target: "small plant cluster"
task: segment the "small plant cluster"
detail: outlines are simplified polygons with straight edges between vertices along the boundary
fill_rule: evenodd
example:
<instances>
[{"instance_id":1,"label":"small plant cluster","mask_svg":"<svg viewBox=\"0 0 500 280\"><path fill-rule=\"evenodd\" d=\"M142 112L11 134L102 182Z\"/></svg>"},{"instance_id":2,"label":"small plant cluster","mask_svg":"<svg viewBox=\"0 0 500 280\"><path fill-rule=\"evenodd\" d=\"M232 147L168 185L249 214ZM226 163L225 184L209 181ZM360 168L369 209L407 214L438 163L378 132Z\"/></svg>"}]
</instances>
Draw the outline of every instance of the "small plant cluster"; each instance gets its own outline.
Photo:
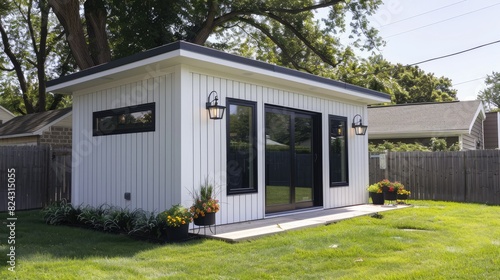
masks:
<instances>
[{"instance_id":1,"label":"small plant cluster","mask_svg":"<svg viewBox=\"0 0 500 280\"><path fill-rule=\"evenodd\" d=\"M180 205L174 205L174 206L170 208L170 209L159 214L160 219L164 221L166 221L167 226L170 227L179 227L183 225L189 224L193 220L192 215L190 211L186 208Z\"/></svg>"},{"instance_id":2,"label":"small plant cluster","mask_svg":"<svg viewBox=\"0 0 500 280\"><path fill-rule=\"evenodd\" d=\"M369 186L367 190L370 192L377 193L382 193L384 190L390 192L396 192L401 195L406 194L410 195L410 191L405 190L404 185L397 181L393 182L390 181L386 179L385 179Z\"/></svg>"},{"instance_id":3,"label":"small plant cluster","mask_svg":"<svg viewBox=\"0 0 500 280\"><path fill-rule=\"evenodd\" d=\"M166 234L166 228L170 226L180 226L180 224L191 222L191 213L185 208L179 205L174 206L168 210L157 214L139 209L131 211L132 210L106 205L102 205L99 207L93 207L89 206L83 207L75 207L70 203L66 201L62 201L53 204L43 209L44 219L47 224L54 225L68 225L82 227L110 233L125 234L142 239L158 242L165 240Z\"/></svg>"},{"instance_id":4,"label":"small plant cluster","mask_svg":"<svg viewBox=\"0 0 500 280\"><path fill-rule=\"evenodd\" d=\"M194 220L195 219L200 217L204 217L207 213L216 213L219 211L220 207L219 201L215 197L214 189L213 185L208 182L208 180L205 180L205 183L201 186L199 191L193 194L193 198L194 204L190 207L190 211L193 215Z\"/></svg>"}]
</instances>

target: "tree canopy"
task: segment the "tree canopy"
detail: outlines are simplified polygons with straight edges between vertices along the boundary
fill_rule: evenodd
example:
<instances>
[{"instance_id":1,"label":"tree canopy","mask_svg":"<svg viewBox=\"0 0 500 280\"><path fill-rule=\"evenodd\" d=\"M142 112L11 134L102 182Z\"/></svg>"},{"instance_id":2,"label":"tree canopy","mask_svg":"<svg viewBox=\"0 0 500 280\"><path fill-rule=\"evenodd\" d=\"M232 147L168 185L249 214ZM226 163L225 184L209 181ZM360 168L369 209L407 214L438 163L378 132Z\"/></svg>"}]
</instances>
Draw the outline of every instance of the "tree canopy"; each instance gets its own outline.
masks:
<instances>
[{"instance_id":1,"label":"tree canopy","mask_svg":"<svg viewBox=\"0 0 500 280\"><path fill-rule=\"evenodd\" d=\"M492 74L487 76L485 83L487 86L487 88L479 92L477 99L483 101L488 111L500 111L500 72L492 72Z\"/></svg>"},{"instance_id":2,"label":"tree canopy","mask_svg":"<svg viewBox=\"0 0 500 280\"><path fill-rule=\"evenodd\" d=\"M429 101L445 101L455 99L456 91L451 88L451 81L446 78L438 78L414 66L394 65L377 56L364 60L355 57L355 49L372 50L384 45L376 30L370 26L368 18L375 13L382 1L378 0L218 0L14 0L0 0L0 30L2 37L0 59L0 72L3 88L0 92L0 104L20 113L38 112L67 105L68 99L45 92L45 80L88 68L168 43L183 40L310 73L359 85L391 94L393 103L405 103Z\"/></svg>"},{"instance_id":3,"label":"tree canopy","mask_svg":"<svg viewBox=\"0 0 500 280\"><path fill-rule=\"evenodd\" d=\"M338 76L340 80L367 88L387 93L391 95L391 103L398 104L428 102L440 102L456 100L457 91L452 88L452 83L451 79L444 77L437 77L431 73L427 73L417 66L407 66L400 64L392 64L380 56L374 55L367 59L350 61L348 64L339 67Z\"/></svg>"},{"instance_id":4,"label":"tree canopy","mask_svg":"<svg viewBox=\"0 0 500 280\"><path fill-rule=\"evenodd\" d=\"M68 53L62 38L62 32L55 17L51 13L46 0L18 0L14 1L0 0L0 32L1 36L0 47L0 65L1 89L0 104L13 112L20 114L39 112L57 108L66 101L62 95L54 95L45 93L45 82L47 78L56 77L63 74L62 70L68 62L66 58Z\"/></svg>"}]
</instances>

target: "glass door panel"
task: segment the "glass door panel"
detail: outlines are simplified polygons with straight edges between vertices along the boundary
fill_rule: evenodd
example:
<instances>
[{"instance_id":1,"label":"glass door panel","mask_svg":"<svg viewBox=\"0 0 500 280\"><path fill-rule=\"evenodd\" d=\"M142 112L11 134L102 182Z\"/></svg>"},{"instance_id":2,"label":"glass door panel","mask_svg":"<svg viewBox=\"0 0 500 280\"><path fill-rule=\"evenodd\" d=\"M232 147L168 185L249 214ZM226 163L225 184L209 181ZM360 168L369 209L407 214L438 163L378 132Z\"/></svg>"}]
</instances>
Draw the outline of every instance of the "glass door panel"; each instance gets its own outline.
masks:
<instances>
[{"instance_id":1,"label":"glass door panel","mask_svg":"<svg viewBox=\"0 0 500 280\"><path fill-rule=\"evenodd\" d=\"M321 143L316 135L321 127L318 115L313 113L309 114L293 110L268 106L266 110L266 151L265 155L266 171L266 202L266 213L293 210L322 204L321 189L314 183L321 179L321 166L317 167L321 160L317 161Z\"/></svg>"},{"instance_id":2,"label":"glass door panel","mask_svg":"<svg viewBox=\"0 0 500 280\"><path fill-rule=\"evenodd\" d=\"M291 148L290 144L291 132L291 128L290 115L276 112L266 112L266 200L266 210L273 211L285 210L290 207L292 202L291 189Z\"/></svg>"},{"instance_id":3,"label":"glass door panel","mask_svg":"<svg viewBox=\"0 0 500 280\"><path fill-rule=\"evenodd\" d=\"M294 186L295 202L305 204L303 205L295 205L298 207L307 207L312 206L313 197L314 177L313 167L314 163L313 142L313 120L312 116L295 114L294 121L294 157L295 167L293 171L294 177ZM305 202L312 202L310 203L303 203Z\"/></svg>"}]
</instances>

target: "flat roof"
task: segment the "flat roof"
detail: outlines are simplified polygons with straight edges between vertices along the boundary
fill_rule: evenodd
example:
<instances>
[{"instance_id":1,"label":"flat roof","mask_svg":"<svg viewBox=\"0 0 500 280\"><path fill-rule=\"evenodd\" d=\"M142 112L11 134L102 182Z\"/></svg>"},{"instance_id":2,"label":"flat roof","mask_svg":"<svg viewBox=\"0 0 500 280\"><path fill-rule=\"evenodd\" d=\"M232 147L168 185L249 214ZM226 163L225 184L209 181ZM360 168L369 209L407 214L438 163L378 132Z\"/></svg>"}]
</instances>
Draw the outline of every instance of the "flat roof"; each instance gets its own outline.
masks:
<instances>
[{"instance_id":1,"label":"flat roof","mask_svg":"<svg viewBox=\"0 0 500 280\"><path fill-rule=\"evenodd\" d=\"M286 80L293 78L293 81L299 83L307 83L306 81L317 84L335 88L364 95L367 98L377 102L385 102L390 101L390 96L387 94L346 83L279 66L256 60L224 52L210 48L182 41L172 43L155 48L127 57L115 60L108 63L96 66L65 76L47 82L47 91L69 94L84 87L84 84L96 79L103 78L100 74L108 76L139 67L161 62L163 60L174 60L175 57L188 58L192 60L200 60L200 55L205 57L205 62L210 63L218 63L222 67L231 67L238 68L243 66L248 69L252 69L257 74L261 75L272 74ZM187 60L178 60L177 63L182 63ZM314 85L310 85L310 89L315 89ZM81 83L82 87L75 86ZM227 65L228 61L231 65Z\"/></svg>"}]
</instances>

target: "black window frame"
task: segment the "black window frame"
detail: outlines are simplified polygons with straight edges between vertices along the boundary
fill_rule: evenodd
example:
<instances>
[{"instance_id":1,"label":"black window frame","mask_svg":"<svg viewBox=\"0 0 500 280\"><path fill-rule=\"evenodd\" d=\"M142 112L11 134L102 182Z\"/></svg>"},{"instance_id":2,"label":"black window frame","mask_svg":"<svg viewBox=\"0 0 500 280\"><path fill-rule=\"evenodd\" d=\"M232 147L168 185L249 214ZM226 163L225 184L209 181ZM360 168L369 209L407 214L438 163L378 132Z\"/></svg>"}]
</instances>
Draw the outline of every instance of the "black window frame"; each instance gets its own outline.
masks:
<instances>
[{"instance_id":1,"label":"black window frame","mask_svg":"<svg viewBox=\"0 0 500 280\"><path fill-rule=\"evenodd\" d=\"M347 117L340 116L334 115L329 115L328 122L328 147L329 169L329 181L330 187L334 187L349 186L349 165L348 142L348 132L347 121L348 121ZM345 181L339 181L333 182L332 177L332 161L330 149L331 149L331 145L330 138L332 134L332 128L331 121L339 121L343 122L344 127L343 131L344 143L345 165Z\"/></svg>"},{"instance_id":2,"label":"black window frame","mask_svg":"<svg viewBox=\"0 0 500 280\"><path fill-rule=\"evenodd\" d=\"M93 113L92 121L93 125L93 136L102 136L122 134L148 132L155 131L156 118L155 107L155 102L123 107L113 109L94 112ZM121 115L135 113L145 111L151 111L152 115L152 120L150 123L142 124L129 124L126 126L120 126L117 121L114 129L106 131L99 129L98 125L99 119L107 117L113 117L117 118Z\"/></svg>"},{"instance_id":3,"label":"black window frame","mask_svg":"<svg viewBox=\"0 0 500 280\"><path fill-rule=\"evenodd\" d=\"M226 98L226 104L228 112L226 114L226 177L228 181L226 185L227 185L227 195L234 195L252 193L257 193L259 188L258 187L258 161L257 138L257 102L239 99L231 98ZM230 109L231 105L235 105L242 106L251 107L252 113L252 123L251 128L253 136L252 147L254 151L254 157L252 161L253 169L254 170L253 177L254 185L253 187L237 188L232 188L229 184L230 172L228 164L228 157L230 153L230 120L231 116Z\"/></svg>"}]
</instances>

